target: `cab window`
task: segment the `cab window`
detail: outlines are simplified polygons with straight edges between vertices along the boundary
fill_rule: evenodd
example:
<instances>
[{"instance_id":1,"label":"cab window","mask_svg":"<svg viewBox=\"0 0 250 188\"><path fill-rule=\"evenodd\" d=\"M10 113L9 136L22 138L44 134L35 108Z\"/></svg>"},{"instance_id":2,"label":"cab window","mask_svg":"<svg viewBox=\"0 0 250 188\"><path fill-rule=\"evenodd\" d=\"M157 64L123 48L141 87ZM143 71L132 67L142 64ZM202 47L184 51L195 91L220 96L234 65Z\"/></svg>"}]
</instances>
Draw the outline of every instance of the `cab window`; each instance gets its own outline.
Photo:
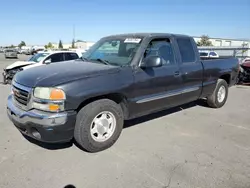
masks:
<instances>
[{"instance_id":1,"label":"cab window","mask_svg":"<svg viewBox=\"0 0 250 188\"><path fill-rule=\"evenodd\" d=\"M175 63L175 59L173 49L169 39L158 39L156 40L152 40L149 44L144 55L144 58L151 56L158 56L162 58L163 62L163 66L174 65Z\"/></svg>"},{"instance_id":2,"label":"cab window","mask_svg":"<svg viewBox=\"0 0 250 188\"><path fill-rule=\"evenodd\" d=\"M65 58L66 62L68 60L74 60L79 58L79 56L75 53L65 53Z\"/></svg>"},{"instance_id":3,"label":"cab window","mask_svg":"<svg viewBox=\"0 0 250 188\"><path fill-rule=\"evenodd\" d=\"M64 61L63 53L55 53L57 54L53 54L46 58L45 61L48 61L52 63L57 62Z\"/></svg>"}]
</instances>

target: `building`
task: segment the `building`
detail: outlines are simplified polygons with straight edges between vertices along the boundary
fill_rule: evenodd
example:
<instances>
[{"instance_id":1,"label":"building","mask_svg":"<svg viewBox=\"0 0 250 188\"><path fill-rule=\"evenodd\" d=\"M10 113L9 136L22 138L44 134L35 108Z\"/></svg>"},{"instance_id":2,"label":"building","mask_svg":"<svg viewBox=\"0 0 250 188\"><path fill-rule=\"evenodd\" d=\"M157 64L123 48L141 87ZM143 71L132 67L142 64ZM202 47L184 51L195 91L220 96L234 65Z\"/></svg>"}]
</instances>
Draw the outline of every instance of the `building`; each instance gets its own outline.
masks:
<instances>
[{"instance_id":1,"label":"building","mask_svg":"<svg viewBox=\"0 0 250 188\"><path fill-rule=\"evenodd\" d=\"M236 39L218 38L210 38L209 40L211 41L213 46L209 47L199 47L200 50L211 50L216 51L219 55L224 56L244 56L242 57L249 56L250 58L250 39ZM193 37L196 42L200 41L201 39L201 37ZM241 48L246 48L246 50L245 50Z\"/></svg>"},{"instance_id":2,"label":"building","mask_svg":"<svg viewBox=\"0 0 250 188\"><path fill-rule=\"evenodd\" d=\"M81 41L79 40L75 42L75 48L84 49L86 50L90 48L94 43L95 42Z\"/></svg>"},{"instance_id":3,"label":"building","mask_svg":"<svg viewBox=\"0 0 250 188\"><path fill-rule=\"evenodd\" d=\"M213 46L220 47L218 46L229 47L241 47L245 46L246 47L250 47L250 39L233 39L217 38L210 38L211 43L212 41ZM196 42L200 41L201 37L194 37L194 39Z\"/></svg>"},{"instance_id":4,"label":"building","mask_svg":"<svg viewBox=\"0 0 250 188\"><path fill-rule=\"evenodd\" d=\"M95 42L85 41L77 40L75 43L75 48L86 50L90 48L94 43ZM72 43L63 43L63 47L64 49L68 49L72 48ZM54 49L58 49L58 43L52 43Z\"/></svg>"}]
</instances>

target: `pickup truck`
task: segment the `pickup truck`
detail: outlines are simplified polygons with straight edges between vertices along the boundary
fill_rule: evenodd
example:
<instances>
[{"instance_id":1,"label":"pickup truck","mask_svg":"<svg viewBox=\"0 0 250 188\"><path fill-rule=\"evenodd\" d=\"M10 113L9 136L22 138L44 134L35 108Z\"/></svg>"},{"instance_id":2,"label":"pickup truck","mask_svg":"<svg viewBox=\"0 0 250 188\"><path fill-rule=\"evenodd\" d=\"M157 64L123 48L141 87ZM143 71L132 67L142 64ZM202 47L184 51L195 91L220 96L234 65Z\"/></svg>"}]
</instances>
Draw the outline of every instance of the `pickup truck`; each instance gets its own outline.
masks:
<instances>
[{"instance_id":1,"label":"pickup truck","mask_svg":"<svg viewBox=\"0 0 250 188\"><path fill-rule=\"evenodd\" d=\"M10 119L22 134L42 142L53 143L69 142L73 139L85 150L89 152L97 152L111 147L118 139L123 128L124 121L184 104L199 99L206 99L209 107L220 108L225 104L228 96L228 87L235 85L239 69L239 63L236 58L200 61L199 53L194 38L184 35L157 33L136 33L134 34L121 34L104 37L97 42L87 51L83 55L81 59L28 69L17 73L12 82L12 88L7 103L7 113Z\"/></svg>"}]
</instances>

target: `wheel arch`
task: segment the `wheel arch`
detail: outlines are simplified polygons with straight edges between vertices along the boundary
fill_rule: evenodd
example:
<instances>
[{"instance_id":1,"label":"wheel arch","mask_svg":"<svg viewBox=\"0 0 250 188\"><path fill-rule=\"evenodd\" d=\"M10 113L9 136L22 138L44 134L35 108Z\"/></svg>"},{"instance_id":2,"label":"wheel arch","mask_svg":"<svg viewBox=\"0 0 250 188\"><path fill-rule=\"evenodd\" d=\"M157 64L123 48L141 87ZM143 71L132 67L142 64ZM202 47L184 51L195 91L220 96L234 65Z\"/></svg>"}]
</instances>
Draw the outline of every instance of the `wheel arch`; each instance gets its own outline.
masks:
<instances>
[{"instance_id":1,"label":"wheel arch","mask_svg":"<svg viewBox=\"0 0 250 188\"><path fill-rule=\"evenodd\" d=\"M90 97L81 102L79 106L78 106L76 111L79 112L83 107L92 102L97 100L104 99L108 99L113 101L120 105L122 109L124 117L126 120L129 116L128 103L127 97L125 95L118 93L111 93L107 94L97 96L91 97Z\"/></svg>"},{"instance_id":2,"label":"wheel arch","mask_svg":"<svg viewBox=\"0 0 250 188\"><path fill-rule=\"evenodd\" d=\"M221 79L222 79L226 81L229 86L230 84L231 76L228 72L227 74L223 74L218 78Z\"/></svg>"}]
</instances>

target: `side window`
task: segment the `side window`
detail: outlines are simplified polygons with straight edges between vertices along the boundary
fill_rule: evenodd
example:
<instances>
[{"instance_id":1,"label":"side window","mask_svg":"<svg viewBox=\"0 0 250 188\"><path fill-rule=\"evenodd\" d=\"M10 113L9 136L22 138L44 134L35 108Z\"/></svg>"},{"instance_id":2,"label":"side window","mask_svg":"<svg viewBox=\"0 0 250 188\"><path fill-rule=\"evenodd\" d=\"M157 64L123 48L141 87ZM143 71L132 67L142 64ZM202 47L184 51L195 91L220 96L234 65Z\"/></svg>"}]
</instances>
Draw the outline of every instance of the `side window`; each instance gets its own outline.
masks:
<instances>
[{"instance_id":1,"label":"side window","mask_svg":"<svg viewBox=\"0 0 250 188\"><path fill-rule=\"evenodd\" d=\"M172 47L172 46L169 39L160 39L155 40L152 40L149 44L147 48L145 53L144 58L151 56L158 56L162 58L163 60L163 65L171 65L175 64L175 60L174 53Z\"/></svg>"},{"instance_id":2,"label":"side window","mask_svg":"<svg viewBox=\"0 0 250 188\"><path fill-rule=\"evenodd\" d=\"M195 53L193 47L193 46L190 39L188 38L180 38L178 39L177 40L177 41L180 52L182 60L182 63L190 63L195 61Z\"/></svg>"},{"instance_id":3,"label":"side window","mask_svg":"<svg viewBox=\"0 0 250 188\"><path fill-rule=\"evenodd\" d=\"M71 60L78 59L79 58L77 54L75 53L65 53L65 60Z\"/></svg>"},{"instance_id":4,"label":"side window","mask_svg":"<svg viewBox=\"0 0 250 188\"><path fill-rule=\"evenodd\" d=\"M216 56L218 55L214 52L210 52L210 56Z\"/></svg>"},{"instance_id":5,"label":"side window","mask_svg":"<svg viewBox=\"0 0 250 188\"><path fill-rule=\"evenodd\" d=\"M55 53L57 54L53 54L47 58L46 59L45 61L49 60L51 63L56 62L64 61L63 54L64 53Z\"/></svg>"}]
</instances>

